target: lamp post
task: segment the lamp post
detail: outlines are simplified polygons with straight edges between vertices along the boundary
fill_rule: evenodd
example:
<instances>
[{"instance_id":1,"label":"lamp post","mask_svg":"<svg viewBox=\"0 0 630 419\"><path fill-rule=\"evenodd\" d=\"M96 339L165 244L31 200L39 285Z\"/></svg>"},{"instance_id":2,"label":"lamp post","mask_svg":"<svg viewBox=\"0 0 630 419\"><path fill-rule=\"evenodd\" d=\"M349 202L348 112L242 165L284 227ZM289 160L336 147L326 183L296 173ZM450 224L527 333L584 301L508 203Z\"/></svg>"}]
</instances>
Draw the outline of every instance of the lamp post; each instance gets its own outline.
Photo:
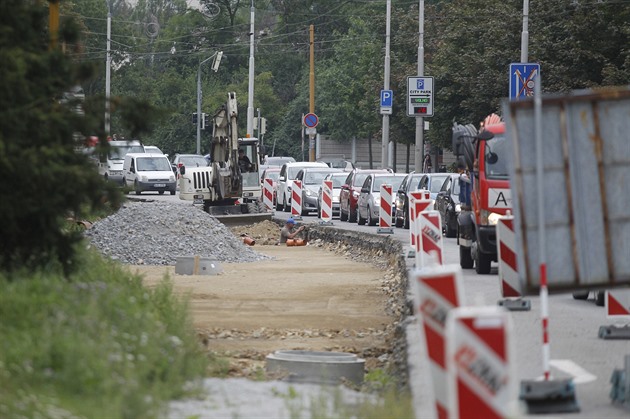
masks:
<instances>
[{"instance_id":1,"label":"lamp post","mask_svg":"<svg viewBox=\"0 0 630 419\"><path fill-rule=\"evenodd\" d=\"M384 90L389 90L390 84L390 31L391 9L391 0L387 0L386 7L386 46L385 51L384 74ZM383 114L382 127L381 164L381 168L389 168L389 159L388 152L390 128L389 114Z\"/></svg>"},{"instance_id":2,"label":"lamp post","mask_svg":"<svg viewBox=\"0 0 630 419\"><path fill-rule=\"evenodd\" d=\"M246 131L248 138L253 136L254 103L254 23L255 15L254 0L251 0L250 15L250 45L249 68L248 96L247 119L247 131Z\"/></svg>"},{"instance_id":3,"label":"lamp post","mask_svg":"<svg viewBox=\"0 0 630 419\"><path fill-rule=\"evenodd\" d=\"M201 118L202 120L201 107L202 94L201 85L201 66L208 61L213 58L216 60L213 63L212 70L216 72L218 71L219 66L222 55L222 51L218 51L206 59L200 62L198 67L197 80L197 122L196 126L197 132L197 144L196 153L201 155Z\"/></svg>"}]
</instances>

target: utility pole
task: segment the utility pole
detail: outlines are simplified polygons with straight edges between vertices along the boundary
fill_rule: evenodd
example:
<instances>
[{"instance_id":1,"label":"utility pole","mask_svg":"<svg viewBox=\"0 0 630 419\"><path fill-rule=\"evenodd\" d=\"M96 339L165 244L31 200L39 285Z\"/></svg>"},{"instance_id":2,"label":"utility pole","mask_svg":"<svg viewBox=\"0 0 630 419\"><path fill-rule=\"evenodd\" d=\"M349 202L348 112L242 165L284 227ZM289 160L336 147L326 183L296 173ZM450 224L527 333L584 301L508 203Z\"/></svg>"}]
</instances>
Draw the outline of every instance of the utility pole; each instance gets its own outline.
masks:
<instances>
[{"instance_id":1,"label":"utility pole","mask_svg":"<svg viewBox=\"0 0 630 419\"><path fill-rule=\"evenodd\" d=\"M314 85L314 25L311 24L309 27L310 41L310 59L309 82L309 113L314 114L315 112ZM315 159L315 134L310 133L309 136L309 161L314 163Z\"/></svg>"},{"instance_id":2,"label":"utility pole","mask_svg":"<svg viewBox=\"0 0 630 419\"><path fill-rule=\"evenodd\" d=\"M254 102L254 23L255 15L254 0L251 0L250 17L250 45L249 68L248 100L247 117L247 137L253 137Z\"/></svg>"},{"instance_id":3,"label":"utility pole","mask_svg":"<svg viewBox=\"0 0 630 419\"><path fill-rule=\"evenodd\" d=\"M390 23L391 19L391 0L387 0L386 9L386 46L385 51L384 74L384 90L389 90L390 86L390 31L391 27ZM383 114L382 129L382 140L381 153L382 157L381 162L381 168L388 168L389 166L388 150L389 142L389 114Z\"/></svg>"},{"instance_id":4,"label":"utility pole","mask_svg":"<svg viewBox=\"0 0 630 419\"><path fill-rule=\"evenodd\" d=\"M423 168L424 144L424 121L422 117L416 117L416 126L414 156L415 172L422 172ZM424 76L424 4L424 0L419 0L419 34L417 66L417 76Z\"/></svg>"},{"instance_id":5,"label":"utility pole","mask_svg":"<svg viewBox=\"0 0 630 419\"><path fill-rule=\"evenodd\" d=\"M49 49L56 49L58 41L59 23L59 16L60 0L49 0Z\"/></svg>"},{"instance_id":6,"label":"utility pole","mask_svg":"<svg viewBox=\"0 0 630 419\"><path fill-rule=\"evenodd\" d=\"M107 34L106 47L107 51L106 56L106 71L105 94L105 107L104 126L105 136L109 137L111 132L110 119L110 115L111 109L110 107L111 85L111 20L112 16L111 11L111 1L107 0L108 13L107 22Z\"/></svg>"},{"instance_id":7,"label":"utility pole","mask_svg":"<svg viewBox=\"0 0 630 419\"><path fill-rule=\"evenodd\" d=\"M528 41L529 37L528 28L529 6L529 0L523 0L523 25L522 29L521 50L521 63L528 63Z\"/></svg>"}]
</instances>

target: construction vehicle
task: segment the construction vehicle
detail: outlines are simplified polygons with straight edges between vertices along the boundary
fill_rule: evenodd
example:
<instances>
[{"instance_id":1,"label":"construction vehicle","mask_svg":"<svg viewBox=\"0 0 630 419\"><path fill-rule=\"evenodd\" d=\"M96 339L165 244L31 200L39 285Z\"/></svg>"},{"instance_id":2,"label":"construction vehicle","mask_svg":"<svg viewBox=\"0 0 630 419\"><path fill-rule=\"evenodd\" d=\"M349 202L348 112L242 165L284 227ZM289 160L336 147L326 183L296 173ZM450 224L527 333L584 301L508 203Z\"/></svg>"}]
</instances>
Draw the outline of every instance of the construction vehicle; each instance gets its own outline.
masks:
<instances>
[{"instance_id":1,"label":"construction vehicle","mask_svg":"<svg viewBox=\"0 0 630 419\"><path fill-rule=\"evenodd\" d=\"M505 125L497 114L492 114L485 118L479 130L471 124L464 126L455 123L453 130L452 146L459 162L464 163L472 181L471 208L463 208L458 219L458 232L457 237L460 256L460 266L466 270L475 267L477 274L490 274L491 262L497 262L497 246L496 225L500 216L505 215L512 206L508 169L508 149L505 136Z\"/></svg>"},{"instance_id":2,"label":"construction vehicle","mask_svg":"<svg viewBox=\"0 0 630 419\"><path fill-rule=\"evenodd\" d=\"M203 204L204 211L218 217L221 221L229 223L225 216L230 217L241 215L248 215L244 218L249 222L266 219L270 219L272 214L266 210L262 202L262 190L260 182L260 157L259 142L257 138L239 138L237 130L238 114L236 96L234 92L229 92L227 100L214 115L212 137L210 145L210 165L206 167L180 167L179 194L181 200L192 200L194 204ZM239 166L239 150L243 150L249 161L247 167Z\"/></svg>"}]
</instances>

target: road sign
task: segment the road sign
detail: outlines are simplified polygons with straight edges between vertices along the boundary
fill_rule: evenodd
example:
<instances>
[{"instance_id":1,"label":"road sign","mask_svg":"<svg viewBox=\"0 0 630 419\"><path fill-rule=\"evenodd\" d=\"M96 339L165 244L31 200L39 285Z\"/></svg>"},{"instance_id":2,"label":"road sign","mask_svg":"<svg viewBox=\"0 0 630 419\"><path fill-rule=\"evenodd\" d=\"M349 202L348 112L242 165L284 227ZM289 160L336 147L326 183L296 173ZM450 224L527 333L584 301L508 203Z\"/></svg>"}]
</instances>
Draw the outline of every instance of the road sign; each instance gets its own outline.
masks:
<instances>
[{"instance_id":1,"label":"road sign","mask_svg":"<svg viewBox=\"0 0 630 419\"><path fill-rule=\"evenodd\" d=\"M511 63L509 71L509 96L510 100L528 97L533 97L535 78L540 76L540 64L534 63Z\"/></svg>"},{"instance_id":2,"label":"road sign","mask_svg":"<svg viewBox=\"0 0 630 419\"><path fill-rule=\"evenodd\" d=\"M304 116L303 122L306 127L311 128L315 128L318 124L318 118L316 114L312 113L309 113Z\"/></svg>"},{"instance_id":3,"label":"road sign","mask_svg":"<svg viewBox=\"0 0 630 419\"><path fill-rule=\"evenodd\" d=\"M429 117L433 116L434 107L433 92L433 77L409 76L407 78L408 95L407 108L407 116L418 117Z\"/></svg>"},{"instance_id":4,"label":"road sign","mask_svg":"<svg viewBox=\"0 0 630 419\"><path fill-rule=\"evenodd\" d=\"M393 98L393 91L391 90L381 90L380 99L380 113L383 114L392 114Z\"/></svg>"}]
</instances>

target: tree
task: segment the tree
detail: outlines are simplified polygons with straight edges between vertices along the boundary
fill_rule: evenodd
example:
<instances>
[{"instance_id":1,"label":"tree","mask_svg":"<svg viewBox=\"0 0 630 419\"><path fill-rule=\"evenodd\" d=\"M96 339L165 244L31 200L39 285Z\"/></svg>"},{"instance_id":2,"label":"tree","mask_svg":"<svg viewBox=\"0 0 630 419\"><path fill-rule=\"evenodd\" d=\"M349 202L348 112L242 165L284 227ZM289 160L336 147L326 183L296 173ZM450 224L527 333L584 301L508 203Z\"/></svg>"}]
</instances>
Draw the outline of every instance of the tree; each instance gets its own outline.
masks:
<instances>
[{"instance_id":1,"label":"tree","mask_svg":"<svg viewBox=\"0 0 630 419\"><path fill-rule=\"evenodd\" d=\"M104 143L102 106L95 106L93 101L87 100L83 103L84 115L77 111L83 104L67 94L93 74L94 68L90 63L72 61L70 57L80 51L79 26L73 19L63 19L59 33L59 43L64 46L65 54L61 47L49 49L47 32L48 12L47 4L17 0L5 0L0 7L0 76L3 81L0 102L0 174L4 180L0 185L0 213L4 216L0 228L0 268L9 272L18 269L62 268L68 274L75 262L75 246L81 239L81 234L68 228L67 217L81 217L108 204L117 206L121 198L120 193L111 185L105 183L88 157L81 153L83 134L97 135ZM149 108L131 109L121 106L130 116ZM131 119L130 128L137 130L138 126Z\"/></svg>"}]
</instances>

